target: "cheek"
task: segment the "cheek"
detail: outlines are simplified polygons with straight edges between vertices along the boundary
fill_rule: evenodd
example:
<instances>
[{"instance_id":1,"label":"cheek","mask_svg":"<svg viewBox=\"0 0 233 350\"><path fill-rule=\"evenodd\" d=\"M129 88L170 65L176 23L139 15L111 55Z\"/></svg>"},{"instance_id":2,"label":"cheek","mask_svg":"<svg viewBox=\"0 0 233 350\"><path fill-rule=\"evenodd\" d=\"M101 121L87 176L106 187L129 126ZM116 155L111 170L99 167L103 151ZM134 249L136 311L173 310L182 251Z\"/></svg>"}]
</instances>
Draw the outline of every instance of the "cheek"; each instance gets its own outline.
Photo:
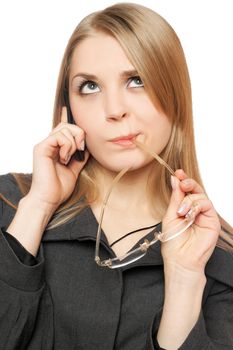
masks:
<instances>
[{"instance_id":1,"label":"cheek","mask_svg":"<svg viewBox=\"0 0 233 350\"><path fill-rule=\"evenodd\" d=\"M86 113L81 111L77 111L79 112L76 112L74 116L73 115L76 125L79 127L85 132L86 137L93 135L98 132L99 126L98 128L99 124L97 121L97 118L91 113L90 112Z\"/></svg>"},{"instance_id":2,"label":"cheek","mask_svg":"<svg viewBox=\"0 0 233 350\"><path fill-rule=\"evenodd\" d=\"M101 120L98 120L98 115L100 115L99 107L98 109L95 103L90 103L90 100L87 104L84 100L80 101L77 100L71 101L72 110L74 119L77 126L83 130L85 134L85 141L87 148L92 155L100 153L102 148L102 140L104 127L102 124Z\"/></svg>"},{"instance_id":3,"label":"cheek","mask_svg":"<svg viewBox=\"0 0 233 350\"><path fill-rule=\"evenodd\" d=\"M148 95L146 94L142 94L135 102L135 108L136 114L140 119L141 123L153 129L162 130L170 130L171 128L171 123L168 117L167 116L159 106L153 104Z\"/></svg>"},{"instance_id":4,"label":"cheek","mask_svg":"<svg viewBox=\"0 0 233 350\"><path fill-rule=\"evenodd\" d=\"M103 126L100 125L100 122L97 122L97 120L94 120L93 116L85 115L85 117L81 114L78 115L80 116L74 117L77 126L78 126L84 131L85 135L85 142L87 147L91 154L92 154L94 150L99 151L101 147L101 141L103 134Z\"/></svg>"},{"instance_id":5,"label":"cheek","mask_svg":"<svg viewBox=\"0 0 233 350\"><path fill-rule=\"evenodd\" d=\"M156 152L159 153L165 148L171 133L171 123L166 115L155 107L148 98L148 96L140 96L136 99L134 98L130 105L131 114L131 118L128 119L131 127L135 130L140 130L142 133L142 137L139 141L144 142ZM103 119L97 117L103 113L98 103L88 103L88 106L85 106L85 103L76 101L73 106L74 106L73 113L75 122L85 133L87 147L92 155L98 159L103 152L107 158L111 155L115 157L114 153L108 151L108 145L106 149L106 143L104 130L106 130L106 125Z\"/></svg>"},{"instance_id":6,"label":"cheek","mask_svg":"<svg viewBox=\"0 0 233 350\"><path fill-rule=\"evenodd\" d=\"M150 102L144 105L143 113L141 110L140 117L141 115L140 122L146 137L149 143L153 148L158 146L158 151L165 147L169 139L171 132L172 128L172 124L168 117L161 111L156 109Z\"/></svg>"},{"instance_id":7,"label":"cheek","mask_svg":"<svg viewBox=\"0 0 233 350\"><path fill-rule=\"evenodd\" d=\"M101 125L102 121L102 120L98 117L104 113L100 110L99 102L97 104L95 99L94 101L94 95L92 99L92 97L88 97L88 101L85 101L77 99L71 100L71 103L73 115L76 125L80 127L85 133L86 137L90 137L96 135L102 130L103 130L103 126Z\"/></svg>"},{"instance_id":8,"label":"cheek","mask_svg":"<svg viewBox=\"0 0 233 350\"><path fill-rule=\"evenodd\" d=\"M164 149L166 147L170 137L172 128L170 123L167 118L168 117L163 116L156 120L156 123L152 123L151 128L152 132L151 133L151 138L150 142L151 146L159 155Z\"/></svg>"},{"instance_id":9,"label":"cheek","mask_svg":"<svg viewBox=\"0 0 233 350\"><path fill-rule=\"evenodd\" d=\"M163 141L163 139L168 139L171 133L171 123L166 116L159 116L158 118L154 118L148 126L151 131L152 135L159 138L157 139Z\"/></svg>"}]
</instances>

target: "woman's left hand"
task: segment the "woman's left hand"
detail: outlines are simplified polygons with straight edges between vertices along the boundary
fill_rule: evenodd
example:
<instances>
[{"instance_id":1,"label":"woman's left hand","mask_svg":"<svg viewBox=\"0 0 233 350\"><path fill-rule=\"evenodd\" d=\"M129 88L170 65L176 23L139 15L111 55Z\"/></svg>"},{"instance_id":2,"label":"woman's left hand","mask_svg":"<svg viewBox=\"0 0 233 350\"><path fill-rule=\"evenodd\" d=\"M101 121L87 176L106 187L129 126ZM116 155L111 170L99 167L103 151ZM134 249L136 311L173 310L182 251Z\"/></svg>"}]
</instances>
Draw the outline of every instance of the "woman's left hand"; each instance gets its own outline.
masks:
<instances>
[{"instance_id":1,"label":"woman's left hand","mask_svg":"<svg viewBox=\"0 0 233 350\"><path fill-rule=\"evenodd\" d=\"M177 170L175 173L176 177L173 177L172 185L173 189L168 209L162 221L163 232L171 232L172 235L175 227L180 224L191 208L194 208L194 222L190 227L174 239L162 243L161 247L161 251L163 258L165 267L171 266L184 272L199 272L204 274L205 266L211 255L216 245L221 228L220 222L217 214L211 202L200 185L194 180L187 177L183 170Z\"/></svg>"}]
</instances>

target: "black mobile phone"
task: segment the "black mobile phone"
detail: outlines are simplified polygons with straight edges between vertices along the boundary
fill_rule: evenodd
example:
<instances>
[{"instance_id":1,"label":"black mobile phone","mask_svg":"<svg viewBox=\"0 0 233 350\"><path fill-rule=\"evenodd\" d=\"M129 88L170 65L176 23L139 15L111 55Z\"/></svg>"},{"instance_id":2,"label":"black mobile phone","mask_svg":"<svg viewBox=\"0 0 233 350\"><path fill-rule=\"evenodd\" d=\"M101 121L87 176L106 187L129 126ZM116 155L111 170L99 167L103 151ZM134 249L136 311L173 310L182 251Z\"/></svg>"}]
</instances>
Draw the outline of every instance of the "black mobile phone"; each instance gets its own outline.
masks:
<instances>
[{"instance_id":1,"label":"black mobile phone","mask_svg":"<svg viewBox=\"0 0 233 350\"><path fill-rule=\"evenodd\" d=\"M68 94L68 91L64 91L64 98L65 106L67 109L67 113L68 123L75 124L74 118L73 117L70 106ZM84 151L78 150L76 151L72 157L76 157L74 158L78 161L83 161L85 156L85 148Z\"/></svg>"}]
</instances>

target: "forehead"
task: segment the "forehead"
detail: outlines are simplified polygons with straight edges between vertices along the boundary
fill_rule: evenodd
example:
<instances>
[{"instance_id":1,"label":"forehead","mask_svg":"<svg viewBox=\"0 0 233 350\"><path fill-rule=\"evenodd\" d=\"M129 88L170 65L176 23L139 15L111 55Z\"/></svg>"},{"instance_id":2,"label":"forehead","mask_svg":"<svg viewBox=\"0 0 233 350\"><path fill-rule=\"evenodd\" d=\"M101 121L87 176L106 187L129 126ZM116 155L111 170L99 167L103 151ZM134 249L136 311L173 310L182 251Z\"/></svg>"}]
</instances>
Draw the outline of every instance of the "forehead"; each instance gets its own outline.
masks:
<instances>
[{"instance_id":1,"label":"forehead","mask_svg":"<svg viewBox=\"0 0 233 350\"><path fill-rule=\"evenodd\" d=\"M71 62L71 75L77 73L77 71L94 72L98 75L98 72L109 71L113 72L116 71L120 71L134 68L125 53L118 41L113 37L109 35L102 33L98 33L83 40L74 50Z\"/></svg>"}]
</instances>

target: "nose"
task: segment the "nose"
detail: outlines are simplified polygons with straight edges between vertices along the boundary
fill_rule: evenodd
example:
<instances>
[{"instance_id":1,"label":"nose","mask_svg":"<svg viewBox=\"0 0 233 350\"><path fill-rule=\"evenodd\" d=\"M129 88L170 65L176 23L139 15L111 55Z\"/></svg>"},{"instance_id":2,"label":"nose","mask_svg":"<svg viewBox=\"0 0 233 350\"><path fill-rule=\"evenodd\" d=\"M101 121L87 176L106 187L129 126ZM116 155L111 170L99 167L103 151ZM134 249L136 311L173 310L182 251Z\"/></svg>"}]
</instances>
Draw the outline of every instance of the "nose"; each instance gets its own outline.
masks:
<instances>
[{"instance_id":1,"label":"nose","mask_svg":"<svg viewBox=\"0 0 233 350\"><path fill-rule=\"evenodd\" d=\"M123 92L115 89L114 90L106 92L105 95L104 106L105 104L105 110L106 120L109 121L115 121L120 120L128 115L128 110Z\"/></svg>"}]
</instances>

